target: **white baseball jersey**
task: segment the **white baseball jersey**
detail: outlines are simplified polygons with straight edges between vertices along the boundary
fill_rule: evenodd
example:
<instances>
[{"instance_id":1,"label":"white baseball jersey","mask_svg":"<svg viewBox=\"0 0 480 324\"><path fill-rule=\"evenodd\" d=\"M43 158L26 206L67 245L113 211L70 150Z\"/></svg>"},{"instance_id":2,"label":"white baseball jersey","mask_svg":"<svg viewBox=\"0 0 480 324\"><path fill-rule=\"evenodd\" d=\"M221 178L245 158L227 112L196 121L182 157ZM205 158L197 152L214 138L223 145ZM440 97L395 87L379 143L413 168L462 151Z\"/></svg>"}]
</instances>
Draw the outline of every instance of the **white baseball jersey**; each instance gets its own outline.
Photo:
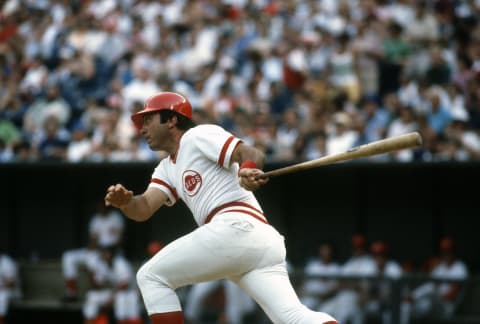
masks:
<instances>
[{"instance_id":1,"label":"white baseball jersey","mask_svg":"<svg viewBox=\"0 0 480 324\"><path fill-rule=\"evenodd\" d=\"M0 253L0 289L6 288L6 286L7 282L11 281L15 281L15 283L18 279L18 270L16 262L9 256L7 255L1 255Z\"/></svg>"},{"instance_id":2,"label":"white baseball jersey","mask_svg":"<svg viewBox=\"0 0 480 324\"><path fill-rule=\"evenodd\" d=\"M341 268L339 264L335 262L331 262L327 263L320 259L312 259L306 264L304 271L306 275L339 275L341 272ZM307 293L316 294L324 294L330 291L336 287L337 280L328 278L315 278L306 280L303 287Z\"/></svg>"},{"instance_id":3,"label":"white baseball jersey","mask_svg":"<svg viewBox=\"0 0 480 324\"><path fill-rule=\"evenodd\" d=\"M124 227L124 219L120 213L116 210L110 210L106 215L102 215L97 212L92 218L89 225L89 230L90 234L96 236L100 247L105 247L117 244L120 242L123 233Z\"/></svg>"},{"instance_id":4,"label":"white baseball jersey","mask_svg":"<svg viewBox=\"0 0 480 324\"><path fill-rule=\"evenodd\" d=\"M209 222L214 215L228 210L242 212L250 215L265 222L262 210L253 193L238 186L238 163L230 165L232 153L241 140L237 138L219 126L213 125L200 125L186 131L180 141L177 153L162 160L156 168L153 174L150 185L161 190L166 193L169 199L167 205L171 206L179 199L183 200L191 211L196 222L200 226Z\"/></svg>"},{"instance_id":5,"label":"white baseball jersey","mask_svg":"<svg viewBox=\"0 0 480 324\"><path fill-rule=\"evenodd\" d=\"M440 263L432 270L431 274L434 278L439 279L456 279L460 280L467 279L468 275L468 269L466 265L462 260L456 260L450 264L444 261ZM451 288L453 284L446 282L439 284L438 289L440 294L446 294Z\"/></svg>"},{"instance_id":6,"label":"white baseball jersey","mask_svg":"<svg viewBox=\"0 0 480 324\"><path fill-rule=\"evenodd\" d=\"M5 316L7 313L9 307L10 299L16 297L20 297L19 277L17 263L9 256L0 254L0 317ZM7 282L15 282L17 286L12 289L7 286Z\"/></svg>"}]
</instances>

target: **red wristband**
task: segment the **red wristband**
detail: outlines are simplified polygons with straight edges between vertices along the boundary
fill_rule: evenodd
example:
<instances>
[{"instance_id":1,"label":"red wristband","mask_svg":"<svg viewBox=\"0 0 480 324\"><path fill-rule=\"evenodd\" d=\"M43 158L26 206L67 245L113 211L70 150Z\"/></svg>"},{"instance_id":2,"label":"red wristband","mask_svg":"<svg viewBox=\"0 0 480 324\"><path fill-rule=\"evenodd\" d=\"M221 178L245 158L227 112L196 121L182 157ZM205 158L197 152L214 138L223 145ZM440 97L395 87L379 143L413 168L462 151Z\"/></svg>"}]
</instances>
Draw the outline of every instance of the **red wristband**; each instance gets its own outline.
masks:
<instances>
[{"instance_id":1,"label":"red wristband","mask_svg":"<svg viewBox=\"0 0 480 324\"><path fill-rule=\"evenodd\" d=\"M241 169L246 168L257 168L257 166L255 162L251 160L246 160L244 161L243 161L239 168L238 173L239 173Z\"/></svg>"},{"instance_id":2,"label":"red wristband","mask_svg":"<svg viewBox=\"0 0 480 324\"><path fill-rule=\"evenodd\" d=\"M251 160L245 160L245 162L244 160L240 166L240 169L247 168L257 168L257 166L255 162Z\"/></svg>"}]
</instances>

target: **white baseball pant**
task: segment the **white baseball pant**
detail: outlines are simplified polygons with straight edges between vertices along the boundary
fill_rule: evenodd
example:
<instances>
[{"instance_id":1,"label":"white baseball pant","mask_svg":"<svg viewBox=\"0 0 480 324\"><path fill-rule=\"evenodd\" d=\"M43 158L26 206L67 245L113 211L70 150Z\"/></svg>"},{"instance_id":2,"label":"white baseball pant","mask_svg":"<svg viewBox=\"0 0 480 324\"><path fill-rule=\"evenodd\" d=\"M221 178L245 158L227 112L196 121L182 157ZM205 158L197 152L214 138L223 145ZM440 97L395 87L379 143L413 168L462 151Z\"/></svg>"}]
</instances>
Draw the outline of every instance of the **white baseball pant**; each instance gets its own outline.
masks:
<instances>
[{"instance_id":1,"label":"white baseball pant","mask_svg":"<svg viewBox=\"0 0 480 324\"><path fill-rule=\"evenodd\" d=\"M274 323L316 324L336 320L327 314L320 312L313 312L301 304L289 280L285 262L286 252L283 237L271 226L242 213L226 212L215 216L211 222L176 240L165 247L141 267L137 274L137 281L142 294L147 311L149 315L160 313L181 311L181 306L174 289L199 282L226 278L236 283L258 302L260 306Z\"/></svg>"},{"instance_id":2,"label":"white baseball pant","mask_svg":"<svg viewBox=\"0 0 480 324\"><path fill-rule=\"evenodd\" d=\"M0 288L0 317L2 317L6 315L9 307L10 299L12 294L10 290L8 289L6 289Z\"/></svg>"},{"instance_id":3,"label":"white baseball pant","mask_svg":"<svg viewBox=\"0 0 480 324\"><path fill-rule=\"evenodd\" d=\"M248 313L254 310L255 305L252 299L242 290L235 284L228 280L217 280L213 281L210 281L198 283L194 285L189 292L184 312L186 319L198 321L201 315L203 303L208 296L219 287L223 286L226 300L225 311L228 323L233 324L241 323L244 316Z\"/></svg>"},{"instance_id":4,"label":"white baseball pant","mask_svg":"<svg viewBox=\"0 0 480 324\"><path fill-rule=\"evenodd\" d=\"M93 319L98 316L102 307L112 301L113 296L113 292L109 289L102 289L100 290L91 290L86 293L85 301L83 307L83 314L84 318L89 319Z\"/></svg>"},{"instance_id":5,"label":"white baseball pant","mask_svg":"<svg viewBox=\"0 0 480 324\"><path fill-rule=\"evenodd\" d=\"M140 318L142 309L140 302L140 297L137 290L133 289L129 289L127 290L120 290L115 293L114 302L114 312L116 320L126 320Z\"/></svg>"},{"instance_id":6,"label":"white baseball pant","mask_svg":"<svg viewBox=\"0 0 480 324\"><path fill-rule=\"evenodd\" d=\"M79 273L79 267L84 266L88 266L93 263L95 263L98 256L98 252L94 250L85 248L79 248L65 251L62 255L62 270L64 278L71 279L77 278Z\"/></svg>"}]
</instances>

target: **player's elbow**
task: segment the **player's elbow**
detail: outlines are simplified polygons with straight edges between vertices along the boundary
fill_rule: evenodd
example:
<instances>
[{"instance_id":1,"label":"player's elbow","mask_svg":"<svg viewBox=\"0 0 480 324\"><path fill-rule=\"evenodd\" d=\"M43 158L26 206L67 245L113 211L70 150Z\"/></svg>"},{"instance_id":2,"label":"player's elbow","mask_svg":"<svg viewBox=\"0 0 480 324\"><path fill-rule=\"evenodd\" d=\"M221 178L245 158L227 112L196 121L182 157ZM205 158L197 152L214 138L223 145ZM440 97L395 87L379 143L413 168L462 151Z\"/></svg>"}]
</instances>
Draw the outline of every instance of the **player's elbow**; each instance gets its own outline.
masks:
<instances>
[{"instance_id":1,"label":"player's elbow","mask_svg":"<svg viewBox=\"0 0 480 324\"><path fill-rule=\"evenodd\" d=\"M153 214L154 213L138 213L132 217L128 217L138 222L144 222L151 218Z\"/></svg>"},{"instance_id":2,"label":"player's elbow","mask_svg":"<svg viewBox=\"0 0 480 324\"><path fill-rule=\"evenodd\" d=\"M242 161L249 160L254 161L257 166L260 169L262 169L264 165L266 157L264 152L254 147L251 147L246 153L243 157Z\"/></svg>"},{"instance_id":3,"label":"player's elbow","mask_svg":"<svg viewBox=\"0 0 480 324\"><path fill-rule=\"evenodd\" d=\"M125 216L130 219L139 222L143 222L149 219L154 214L148 210L144 209L134 209L130 208L128 209L122 210Z\"/></svg>"}]
</instances>

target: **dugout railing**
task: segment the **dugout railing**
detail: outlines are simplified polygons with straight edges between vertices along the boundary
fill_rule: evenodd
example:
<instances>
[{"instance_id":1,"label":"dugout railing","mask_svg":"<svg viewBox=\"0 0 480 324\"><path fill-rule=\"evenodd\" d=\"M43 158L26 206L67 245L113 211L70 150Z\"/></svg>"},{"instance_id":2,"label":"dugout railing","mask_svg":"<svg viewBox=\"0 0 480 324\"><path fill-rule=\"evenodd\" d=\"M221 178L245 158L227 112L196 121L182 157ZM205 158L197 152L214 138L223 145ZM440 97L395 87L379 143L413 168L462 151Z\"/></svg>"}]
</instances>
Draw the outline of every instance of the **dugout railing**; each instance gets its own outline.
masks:
<instances>
[{"instance_id":1,"label":"dugout railing","mask_svg":"<svg viewBox=\"0 0 480 324\"><path fill-rule=\"evenodd\" d=\"M383 276L330 275L307 275L301 270L294 270L292 273L292 280L297 291L300 292L302 284L305 280L316 279L336 280L340 286L346 287L355 286L364 286L364 290L360 298L368 297L368 294L372 287L380 283L387 288L389 293L383 301L381 310L390 313L390 317L389 324L397 324L406 323L402 321L401 308L409 299L413 290L423 284L428 283L438 284L445 283L452 283L459 284L460 289L457 298L455 299L453 312L448 316L441 314L434 310L428 314L416 317L414 316L408 318L408 323L413 324L480 324L480 275L473 275L464 280L452 279L440 279L427 274L419 273L407 273L395 278L391 278ZM366 311L366 303L360 303L366 324L376 324L385 323L380 312L373 313Z\"/></svg>"},{"instance_id":2,"label":"dugout railing","mask_svg":"<svg viewBox=\"0 0 480 324\"><path fill-rule=\"evenodd\" d=\"M32 319L40 320L51 324L58 323L65 323L66 319L70 323L81 323L81 315L82 299L75 303L65 303L61 301L64 286L60 261L43 261L36 263L26 262L20 263L20 271L23 297L12 302L9 317L11 324L28 323ZM427 275L415 273L407 273L396 279L391 279L382 277L348 276L329 275L321 276L305 275L301 269L293 269L291 273L292 282L299 293L303 281L307 279L335 279L342 282L374 284L381 281L389 286L389 294L385 304L387 308L385 310L391 313L391 324L400 324L400 306L405 296L406 290L413 288L425 282L443 282L448 281L461 283L461 295L453 315L449 318L435 315L411 320L410 324L432 324L437 323L442 324L480 324L480 275L472 275L468 279L460 281L456 280L439 280ZM367 314L365 324L383 324L380 314ZM80 277L80 289L83 294L88 287L87 276L83 272ZM263 318L262 322L257 324L269 323L262 311L258 309L257 321Z\"/></svg>"}]
</instances>

